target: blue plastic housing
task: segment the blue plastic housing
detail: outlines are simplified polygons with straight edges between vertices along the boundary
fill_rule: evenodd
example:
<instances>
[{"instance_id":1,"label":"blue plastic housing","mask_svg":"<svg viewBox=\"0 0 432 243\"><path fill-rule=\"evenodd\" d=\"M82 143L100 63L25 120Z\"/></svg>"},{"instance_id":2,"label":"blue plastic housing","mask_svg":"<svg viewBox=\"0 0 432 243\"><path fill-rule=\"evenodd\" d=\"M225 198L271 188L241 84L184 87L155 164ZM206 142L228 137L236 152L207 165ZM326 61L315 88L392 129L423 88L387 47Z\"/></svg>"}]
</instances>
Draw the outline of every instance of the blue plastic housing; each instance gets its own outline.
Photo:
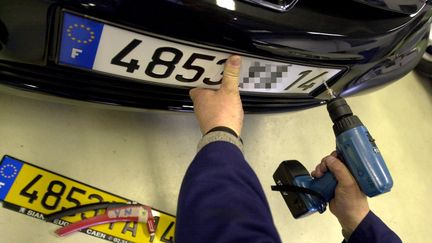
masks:
<instances>
[{"instance_id":1,"label":"blue plastic housing","mask_svg":"<svg viewBox=\"0 0 432 243\"><path fill-rule=\"evenodd\" d=\"M317 212L323 213L325 211L327 202L328 202L334 197L334 193L337 182L332 173L325 173L322 177L318 179L314 179L313 177L309 176L300 176L296 177L294 181L294 185L301 187L309 188L322 194L325 200L324 202L317 197L312 195L306 194L301 194L300 196L305 203L308 209L308 213L302 215L302 217L306 216L312 213Z\"/></svg>"},{"instance_id":2,"label":"blue plastic housing","mask_svg":"<svg viewBox=\"0 0 432 243\"><path fill-rule=\"evenodd\" d=\"M362 190L367 196L371 197L390 191L393 185L393 180L380 152L373 139L366 128L363 126L359 126L344 132L337 136L336 143L337 150L340 155Z\"/></svg>"}]
</instances>

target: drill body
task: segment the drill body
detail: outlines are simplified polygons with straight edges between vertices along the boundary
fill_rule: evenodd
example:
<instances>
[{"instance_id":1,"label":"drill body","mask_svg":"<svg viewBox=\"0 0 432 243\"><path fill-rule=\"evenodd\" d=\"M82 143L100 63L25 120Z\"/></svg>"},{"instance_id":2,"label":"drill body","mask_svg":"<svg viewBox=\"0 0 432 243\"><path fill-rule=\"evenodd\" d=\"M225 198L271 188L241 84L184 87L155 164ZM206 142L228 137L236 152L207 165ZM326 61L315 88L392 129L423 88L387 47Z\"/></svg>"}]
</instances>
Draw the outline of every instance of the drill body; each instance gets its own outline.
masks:
<instances>
[{"instance_id":1,"label":"drill body","mask_svg":"<svg viewBox=\"0 0 432 243\"><path fill-rule=\"evenodd\" d=\"M357 182L360 188L367 196L372 197L387 192L392 188L393 182L391 176L379 150L373 138L357 116L353 115L351 109L343 98L336 98L330 100L327 105L330 116L334 124L333 127L336 137L336 149L339 157L345 164ZM327 204L334 196L335 189L337 185L336 180L331 172L326 172L321 178L315 179L308 172L298 161L283 161L273 176L278 186L287 185L309 189L320 194L320 197L309 193L290 192L284 191L281 192L291 212L296 219L316 212L324 212Z\"/></svg>"}]
</instances>

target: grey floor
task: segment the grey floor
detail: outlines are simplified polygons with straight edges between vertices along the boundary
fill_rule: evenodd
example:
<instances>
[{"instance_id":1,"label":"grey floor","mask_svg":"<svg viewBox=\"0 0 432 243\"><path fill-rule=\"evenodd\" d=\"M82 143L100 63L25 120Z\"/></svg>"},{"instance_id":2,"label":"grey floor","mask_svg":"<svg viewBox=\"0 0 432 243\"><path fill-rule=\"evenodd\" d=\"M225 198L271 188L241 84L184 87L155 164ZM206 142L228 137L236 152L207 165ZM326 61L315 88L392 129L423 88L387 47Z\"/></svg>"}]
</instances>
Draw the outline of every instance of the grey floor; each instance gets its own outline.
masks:
<instances>
[{"instance_id":1,"label":"grey floor","mask_svg":"<svg viewBox=\"0 0 432 243\"><path fill-rule=\"evenodd\" d=\"M119 111L96 106L86 106L45 101L2 93L0 97L0 155L8 154L89 184L174 214L176 210L176 201L182 177L195 152L196 144L201 136L193 114L147 111ZM432 83L411 73L403 79L381 90L347 99L352 108L360 117L374 136L383 154L395 182L392 192L369 200L370 206L384 221L400 235L404 242L429 242L432 221L430 210L432 178L430 174L432 170ZM275 223L284 242L340 242L342 238L337 220L329 212L299 220L293 219L279 194L271 191L272 174L280 162L287 159L298 159L311 171L322 157L334 149L334 139L329 118L324 106L303 111L268 115L246 115L243 133L246 157L260 178L273 213ZM55 237L53 233L57 226L34 219L0 208L0 234L2 242L106 242L83 234L75 234L63 239Z\"/></svg>"}]
</instances>

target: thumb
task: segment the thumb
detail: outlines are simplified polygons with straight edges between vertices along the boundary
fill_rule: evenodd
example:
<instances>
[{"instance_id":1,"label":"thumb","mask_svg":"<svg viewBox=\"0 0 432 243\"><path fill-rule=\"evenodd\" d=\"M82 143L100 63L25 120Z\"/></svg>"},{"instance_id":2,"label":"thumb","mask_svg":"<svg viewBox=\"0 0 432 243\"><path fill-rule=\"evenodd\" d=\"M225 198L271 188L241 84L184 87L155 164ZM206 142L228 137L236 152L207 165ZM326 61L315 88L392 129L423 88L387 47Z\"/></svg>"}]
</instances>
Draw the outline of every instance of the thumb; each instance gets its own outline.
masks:
<instances>
[{"instance_id":1,"label":"thumb","mask_svg":"<svg viewBox=\"0 0 432 243\"><path fill-rule=\"evenodd\" d=\"M234 92L238 92L238 81L240 73L241 59L241 57L237 55L234 55L229 57L225 64L225 65L222 82L220 90L223 90L229 92L229 93Z\"/></svg>"},{"instance_id":2,"label":"thumb","mask_svg":"<svg viewBox=\"0 0 432 243\"><path fill-rule=\"evenodd\" d=\"M331 155L329 156L328 156L323 159L326 166L333 174L336 178L337 180L339 185L347 187L351 186L356 183L356 182L354 178L346 166L337 158Z\"/></svg>"}]
</instances>

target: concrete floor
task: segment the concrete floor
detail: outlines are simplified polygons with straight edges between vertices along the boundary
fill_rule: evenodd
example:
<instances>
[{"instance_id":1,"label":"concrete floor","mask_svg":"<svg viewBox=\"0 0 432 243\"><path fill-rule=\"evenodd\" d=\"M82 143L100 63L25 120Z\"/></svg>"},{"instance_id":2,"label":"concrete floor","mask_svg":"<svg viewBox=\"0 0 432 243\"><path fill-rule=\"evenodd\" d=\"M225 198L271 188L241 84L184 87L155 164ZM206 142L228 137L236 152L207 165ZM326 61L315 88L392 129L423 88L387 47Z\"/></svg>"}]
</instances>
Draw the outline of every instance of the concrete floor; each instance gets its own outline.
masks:
<instances>
[{"instance_id":1,"label":"concrete floor","mask_svg":"<svg viewBox=\"0 0 432 243\"><path fill-rule=\"evenodd\" d=\"M98 107L50 102L26 98L2 93L0 97L0 155L8 154L13 156L116 194L147 204L175 215L177 197L183 175L195 153L196 144L201 136L193 114L147 111L119 111ZM432 83L411 73L403 79L379 91L347 99L353 110L369 128L382 152L395 182L392 192L370 200L370 207L406 242L430 242L429 238L432 219L429 215L432 180L430 173L432 169ZM280 194L270 191L273 172L281 161L288 159L298 159L311 171L322 157L332 151L335 146L330 120L324 106L302 111L268 115L246 115L243 136L245 143L245 155L260 179L268 198L278 230L284 242L340 242L342 238L337 220L328 211L323 215L315 215L299 220L293 220ZM82 234L75 234L64 239L56 238L52 232L59 227L4 209L0 208L0 234L3 242L63 242L107 242Z\"/></svg>"}]
</instances>

